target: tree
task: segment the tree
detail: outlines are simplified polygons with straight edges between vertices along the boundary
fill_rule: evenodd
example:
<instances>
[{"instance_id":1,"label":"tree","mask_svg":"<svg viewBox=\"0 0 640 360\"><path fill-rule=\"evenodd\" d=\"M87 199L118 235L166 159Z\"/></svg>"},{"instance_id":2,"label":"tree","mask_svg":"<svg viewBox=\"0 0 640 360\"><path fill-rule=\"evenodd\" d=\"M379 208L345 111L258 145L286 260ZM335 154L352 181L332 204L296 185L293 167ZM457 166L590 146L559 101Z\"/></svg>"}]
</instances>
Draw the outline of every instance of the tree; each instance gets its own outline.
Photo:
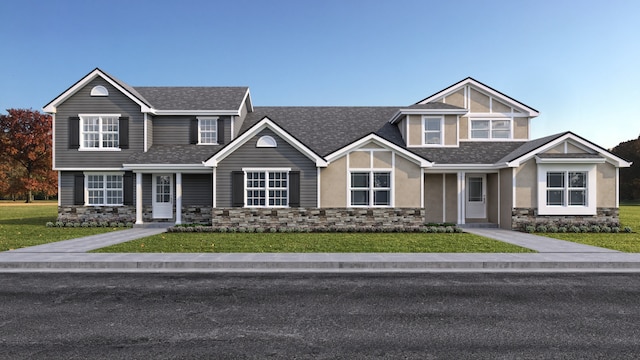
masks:
<instances>
[{"instance_id":1,"label":"tree","mask_svg":"<svg viewBox=\"0 0 640 360\"><path fill-rule=\"evenodd\" d=\"M0 165L0 170L4 173L3 178L8 189L2 189L13 194L22 194L26 196L27 202L32 202L34 192L41 192L48 196L55 194L57 190L57 175L51 168L52 154L52 117L30 109L7 109L7 115L0 115Z\"/></svg>"},{"instance_id":2,"label":"tree","mask_svg":"<svg viewBox=\"0 0 640 360\"><path fill-rule=\"evenodd\" d=\"M619 187L620 195L620 199L625 200L636 200L640 199L640 136L638 139L622 142L612 149L612 153L628 161L632 162L632 166L629 168L620 168L620 183Z\"/></svg>"}]
</instances>

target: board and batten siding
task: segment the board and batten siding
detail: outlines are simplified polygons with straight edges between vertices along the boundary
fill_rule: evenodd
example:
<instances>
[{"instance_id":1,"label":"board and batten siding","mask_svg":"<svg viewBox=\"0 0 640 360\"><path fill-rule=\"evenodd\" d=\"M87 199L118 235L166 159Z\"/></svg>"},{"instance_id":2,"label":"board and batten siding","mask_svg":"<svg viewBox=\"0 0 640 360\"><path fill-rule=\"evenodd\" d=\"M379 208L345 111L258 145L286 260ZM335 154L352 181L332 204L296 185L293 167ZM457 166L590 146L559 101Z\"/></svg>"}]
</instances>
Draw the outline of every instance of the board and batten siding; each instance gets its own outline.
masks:
<instances>
[{"instance_id":1,"label":"board and batten siding","mask_svg":"<svg viewBox=\"0 0 640 360\"><path fill-rule=\"evenodd\" d=\"M144 141L144 115L140 112L141 107L102 78L96 78L83 87L57 107L57 111L55 115L55 165L57 169L104 168L120 168L133 153L143 151ZM128 136L129 148L118 151L81 151L77 149L69 149L69 117L76 117L80 114L119 114L123 117L128 117ZM109 92L109 96L90 96L92 87L99 85L104 86Z\"/></svg>"},{"instance_id":2,"label":"board and batten siding","mask_svg":"<svg viewBox=\"0 0 640 360\"><path fill-rule=\"evenodd\" d=\"M317 169L314 162L269 129L265 129L248 141L219 163L216 172L216 183L217 191L216 196L217 208L232 207L232 171L240 171L244 168L291 168L291 171L300 171L300 207L317 207ZM266 135L273 137L277 143L277 148L256 148L257 139Z\"/></svg>"}]
</instances>

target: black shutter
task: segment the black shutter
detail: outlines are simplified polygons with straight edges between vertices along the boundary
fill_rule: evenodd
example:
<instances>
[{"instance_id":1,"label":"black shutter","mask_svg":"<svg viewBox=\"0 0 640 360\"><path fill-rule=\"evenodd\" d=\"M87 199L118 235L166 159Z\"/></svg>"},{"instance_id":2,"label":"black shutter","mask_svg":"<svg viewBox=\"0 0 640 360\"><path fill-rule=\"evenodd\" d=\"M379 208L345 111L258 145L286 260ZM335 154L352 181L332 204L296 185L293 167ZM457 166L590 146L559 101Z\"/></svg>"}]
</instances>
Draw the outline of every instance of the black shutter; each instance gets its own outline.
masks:
<instances>
[{"instance_id":1,"label":"black shutter","mask_svg":"<svg viewBox=\"0 0 640 360\"><path fill-rule=\"evenodd\" d=\"M300 207L300 171L290 171L289 174L289 207Z\"/></svg>"},{"instance_id":2,"label":"black shutter","mask_svg":"<svg viewBox=\"0 0 640 360\"><path fill-rule=\"evenodd\" d=\"M119 120L119 147L122 149L129 149L129 118L127 117L120 117Z\"/></svg>"},{"instance_id":3,"label":"black shutter","mask_svg":"<svg viewBox=\"0 0 640 360\"><path fill-rule=\"evenodd\" d=\"M197 118L193 118L190 123L190 144L197 144L198 142L198 122Z\"/></svg>"},{"instance_id":4,"label":"black shutter","mask_svg":"<svg viewBox=\"0 0 640 360\"><path fill-rule=\"evenodd\" d=\"M244 171L232 171L232 207L244 207Z\"/></svg>"},{"instance_id":5,"label":"black shutter","mask_svg":"<svg viewBox=\"0 0 640 360\"><path fill-rule=\"evenodd\" d=\"M133 205L133 201L134 195L133 197L134 189L134 180L133 173L131 172L125 172L124 176L123 177L123 205Z\"/></svg>"},{"instance_id":6,"label":"black shutter","mask_svg":"<svg viewBox=\"0 0 640 360\"><path fill-rule=\"evenodd\" d=\"M83 205L85 204L84 197L84 175L82 174L76 174L74 177L74 205Z\"/></svg>"},{"instance_id":7,"label":"black shutter","mask_svg":"<svg viewBox=\"0 0 640 360\"><path fill-rule=\"evenodd\" d=\"M80 117L69 117L68 128L68 149L78 149L80 145Z\"/></svg>"},{"instance_id":8,"label":"black shutter","mask_svg":"<svg viewBox=\"0 0 640 360\"><path fill-rule=\"evenodd\" d=\"M224 123L224 119L218 119L217 122L217 130L218 144L223 144L225 143L224 130L225 130Z\"/></svg>"}]
</instances>

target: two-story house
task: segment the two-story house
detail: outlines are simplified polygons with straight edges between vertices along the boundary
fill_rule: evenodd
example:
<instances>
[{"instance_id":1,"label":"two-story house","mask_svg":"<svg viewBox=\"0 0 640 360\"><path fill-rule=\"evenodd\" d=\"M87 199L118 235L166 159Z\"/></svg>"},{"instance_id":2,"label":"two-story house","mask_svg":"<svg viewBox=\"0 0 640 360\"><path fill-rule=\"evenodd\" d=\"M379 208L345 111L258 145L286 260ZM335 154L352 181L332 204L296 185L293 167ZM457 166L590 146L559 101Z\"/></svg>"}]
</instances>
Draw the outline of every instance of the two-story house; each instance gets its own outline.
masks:
<instances>
[{"instance_id":1,"label":"two-story house","mask_svg":"<svg viewBox=\"0 0 640 360\"><path fill-rule=\"evenodd\" d=\"M389 107L254 107L248 87L133 87L96 68L46 105L43 110L53 115L54 168L59 174L59 219L70 221L130 221L139 224L161 221L180 223L202 222L217 225L248 227L311 226L413 226L425 223L492 224L511 230L529 222L561 222L618 223L618 169L631 164L570 131L531 140L531 123L539 111L469 77L412 105Z\"/></svg>"}]
</instances>

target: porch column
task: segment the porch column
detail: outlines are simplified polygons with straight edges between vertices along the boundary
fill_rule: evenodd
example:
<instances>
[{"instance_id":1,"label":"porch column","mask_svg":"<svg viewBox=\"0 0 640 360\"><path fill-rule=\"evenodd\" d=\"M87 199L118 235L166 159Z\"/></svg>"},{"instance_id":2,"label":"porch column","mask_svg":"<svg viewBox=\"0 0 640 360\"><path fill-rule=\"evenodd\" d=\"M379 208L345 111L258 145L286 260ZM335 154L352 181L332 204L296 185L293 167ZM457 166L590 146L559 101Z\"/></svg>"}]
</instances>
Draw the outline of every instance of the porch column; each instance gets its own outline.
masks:
<instances>
[{"instance_id":1,"label":"porch column","mask_svg":"<svg viewBox=\"0 0 640 360\"><path fill-rule=\"evenodd\" d=\"M142 173L136 173L136 224L143 224L143 208L142 183Z\"/></svg>"},{"instance_id":2,"label":"porch column","mask_svg":"<svg viewBox=\"0 0 640 360\"><path fill-rule=\"evenodd\" d=\"M182 206L182 174L180 173L176 173L176 219L175 224L181 224L181 220L182 214L181 210Z\"/></svg>"},{"instance_id":3,"label":"porch column","mask_svg":"<svg viewBox=\"0 0 640 360\"><path fill-rule=\"evenodd\" d=\"M458 190L457 195L458 199L458 219L457 224L465 224L466 212L465 196L466 194L466 173L463 171L457 173L457 182Z\"/></svg>"}]
</instances>

